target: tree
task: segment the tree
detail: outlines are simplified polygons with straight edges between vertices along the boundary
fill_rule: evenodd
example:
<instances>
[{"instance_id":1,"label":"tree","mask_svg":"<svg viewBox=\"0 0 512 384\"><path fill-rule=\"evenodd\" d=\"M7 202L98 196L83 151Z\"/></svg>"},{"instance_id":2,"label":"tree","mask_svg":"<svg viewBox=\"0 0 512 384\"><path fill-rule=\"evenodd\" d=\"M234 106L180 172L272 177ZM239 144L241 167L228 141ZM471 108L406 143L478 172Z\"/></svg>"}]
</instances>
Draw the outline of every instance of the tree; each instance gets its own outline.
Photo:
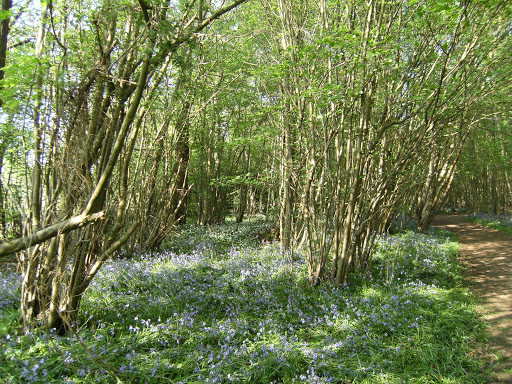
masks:
<instances>
[{"instance_id":1,"label":"tree","mask_svg":"<svg viewBox=\"0 0 512 384\"><path fill-rule=\"evenodd\" d=\"M339 284L346 283L350 271L356 266L364 270L369 267L371 250L376 238L389 224L391 215L399 209L401 201L411 201L414 196L420 196L415 204L422 229L427 226L449 189L461 148L475 115L470 109L487 95L480 90L489 67L505 59L497 55L489 62L483 57L505 43L506 18L500 19L493 28L484 31L483 25L504 11L505 2L466 4L444 1L436 2L432 7L425 2L334 2L314 4L306 2L278 1L277 8L281 24L280 34L283 54L277 59L281 84L279 122L282 126L280 192L281 244L287 248L298 238L306 245L311 282L317 285L330 263L332 280ZM295 158L294 153L301 153L301 159Z\"/></svg>"},{"instance_id":2,"label":"tree","mask_svg":"<svg viewBox=\"0 0 512 384\"><path fill-rule=\"evenodd\" d=\"M481 146L497 137L506 137L507 97L510 66L506 65L510 46L510 6L503 0L464 2L450 0L418 1L265 0L237 10L210 28L211 23L247 0L236 0L215 10L215 2L102 1L90 9L80 10L80 1L52 1L41 13L38 40L12 52L25 65L19 88L3 87L4 106L11 102L9 125L23 131L22 121L32 121L32 136L26 139L24 182L15 186L26 198L0 191L0 205L15 207L24 221L22 238L0 244L0 255L24 250L20 258L24 276L22 307L26 327L36 318L64 332L76 317L81 297L102 264L115 252L159 248L175 224L194 216L201 225L221 224L231 212L240 223L248 212L263 212L277 220L283 252L304 246L312 285L326 279L345 285L352 270L369 271L374 242L389 226L397 212L407 211L415 215L419 229L425 231L453 184L481 206L488 206L483 195L490 190L503 207L509 198L497 191L511 186L500 170L475 166L464 150L468 141L484 159L487 148L494 155L510 153L507 144ZM473 174L493 174L473 189L455 177L460 158L464 164L458 171ZM5 129L0 137L0 156L9 136ZM15 64L5 67L7 77ZM13 100L26 106L17 109ZM472 130L486 129L487 135Z\"/></svg>"},{"instance_id":3,"label":"tree","mask_svg":"<svg viewBox=\"0 0 512 384\"><path fill-rule=\"evenodd\" d=\"M12 0L2 0L2 6L0 16L0 73L0 85L3 80L5 75L4 68L6 64L8 38L10 30L10 14L12 6ZM0 107L2 107L3 102L0 97Z\"/></svg>"},{"instance_id":4,"label":"tree","mask_svg":"<svg viewBox=\"0 0 512 384\"><path fill-rule=\"evenodd\" d=\"M496 98L506 85L510 74L504 74L511 69L503 64L507 62L503 53L509 49L509 32L505 19L496 16L510 14L504 2L495 3L467 5L462 7L454 28L455 33L446 34L442 41L449 39L442 47L445 58L441 67L440 87L434 102L428 112L431 126L435 126L436 135L430 135L425 145L428 150L428 166L423 165L424 176L417 175L418 185L417 200L412 204L419 231L425 231L445 200L454 179L461 152L464 151L466 139L473 129L477 129L481 122L494 114L481 108ZM499 77L494 78L495 83L491 85L492 74L496 72L498 66L503 71Z\"/></svg>"},{"instance_id":5,"label":"tree","mask_svg":"<svg viewBox=\"0 0 512 384\"><path fill-rule=\"evenodd\" d=\"M32 167L32 181L27 187L31 191L26 236L0 245L0 256L26 249L20 256L23 278L21 306L24 325L28 329L35 320L64 333L76 319L81 297L103 263L125 244L140 223L132 222L126 229L128 173L134 146L156 88L166 68L167 59L217 19L246 0L236 0L215 10L203 10L201 17L190 16L191 7L173 10L163 4L151 3L141 0L137 3L119 3L105 0L95 9L80 13L74 2L52 3L44 10L35 55L39 62L36 74L35 100L32 106L34 126L33 148L28 162ZM71 24L67 22L72 16L80 22Z\"/></svg>"}]
</instances>

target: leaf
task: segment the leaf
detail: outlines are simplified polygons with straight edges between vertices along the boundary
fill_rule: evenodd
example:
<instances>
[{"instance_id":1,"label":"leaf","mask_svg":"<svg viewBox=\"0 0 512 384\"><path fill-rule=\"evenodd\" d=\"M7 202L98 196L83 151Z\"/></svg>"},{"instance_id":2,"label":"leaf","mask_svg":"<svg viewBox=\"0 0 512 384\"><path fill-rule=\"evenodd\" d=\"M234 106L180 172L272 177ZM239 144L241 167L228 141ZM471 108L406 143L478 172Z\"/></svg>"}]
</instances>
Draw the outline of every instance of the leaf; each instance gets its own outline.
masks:
<instances>
[{"instance_id":1,"label":"leaf","mask_svg":"<svg viewBox=\"0 0 512 384\"><path fill-rule=\"evenodd\" d=\"M0 10L0 20L5 20L11 17L12 16L12 12L9 10Z\"/></svg>"}]
</instances>

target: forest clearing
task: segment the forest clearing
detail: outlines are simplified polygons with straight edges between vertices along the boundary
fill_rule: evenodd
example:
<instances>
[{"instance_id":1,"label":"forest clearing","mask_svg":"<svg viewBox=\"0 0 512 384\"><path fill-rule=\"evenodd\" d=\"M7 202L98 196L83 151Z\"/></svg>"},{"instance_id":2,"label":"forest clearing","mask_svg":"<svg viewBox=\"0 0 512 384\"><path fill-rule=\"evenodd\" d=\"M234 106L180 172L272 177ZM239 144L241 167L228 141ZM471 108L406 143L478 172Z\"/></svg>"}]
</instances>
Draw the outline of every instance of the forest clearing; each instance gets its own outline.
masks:
<instances>
[{"instance_id":1,"label":"forest clearing","mask_svg":"<svg viewBox=\"0 0 512 384\"><path fill-rule=\"evenodd\" d=\"M486 297L466 281L457 259L459 246L451 233L431 228L440 211L490 214L487 224L507 232L512 211L512 81L512 2L503 0L1 0L0 19L0 383L45 382L191 382L482 383L509 375L506 348L497 353L505 325L481 314ZM507 245L481 245L503 253L481 256L474 240L464 238L462 222L450 228L460 235L460 256L480 274L479 258L502 267L508 263ZM508 300L507 290L496 301Z\"/></svg>"}]
</instances>

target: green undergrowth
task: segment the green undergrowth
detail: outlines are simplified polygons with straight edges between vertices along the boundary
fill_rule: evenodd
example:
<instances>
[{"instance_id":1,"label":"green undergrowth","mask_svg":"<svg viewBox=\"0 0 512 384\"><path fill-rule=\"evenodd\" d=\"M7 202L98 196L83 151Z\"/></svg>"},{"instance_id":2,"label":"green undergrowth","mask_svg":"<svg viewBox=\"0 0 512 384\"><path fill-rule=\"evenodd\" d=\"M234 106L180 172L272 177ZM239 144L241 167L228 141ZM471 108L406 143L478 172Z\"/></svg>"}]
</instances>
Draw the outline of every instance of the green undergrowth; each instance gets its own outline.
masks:
<instances>
[{"instance_id":1,"label":"green undergrowth","mask_svg":"<svg viewBox=\"0 0 512 384\"><path fill-rule=\"evenodd\" d=\"M104 267L84 298L80 320L74 333L64 337L39 331L23 335L20 330L17 302L18 288L12 283L14 276L2 276L3 288L0 299L0 383L363 383L485 383L489 368L473 354L477 344L485 342L485 329L475 313L474 300L464 285L456 259L457 245L445 232L425 235L407 232L382 238L375 253L370 281L354 274L349 285L338 287L325 283L313 288L307 283L307 267L302 258L284 255L275 244L230 247L223 252L207 252L205 248L194 246L185 254L169 251L143 255L136 259L112 261Z\"/></svg>"},{"instance_id":2,"label":"green undergrowth","mask_svg":"<svg viewBox=\"0 0 512 384\"><path fill-rule=\"evenodd\" d=\"M166 250L181 254L186 253L200 252L205 255L214 256L219 256L227 252L234 247L252 247L259 246L261 241L272 237L272 232L275 227L273 223L267 221L262 217L254 216L239 225L233 218L227 218L225 224L220 224L208 226L200 226L193 224L180 225L163 243L162 248Z\"/></svg>"},{"instance_id":3,"label":"green undergrowth","mask_svg":"<svg viewBox=\"0 0 512 384\"><path fill-rule=\"evenodd\" d=\"M487 227L507 233L512 234L512 217L508 216L498 215L479 214L477 215L468 215L467 220L478 223Z\"/></svg>"}]
</instances>

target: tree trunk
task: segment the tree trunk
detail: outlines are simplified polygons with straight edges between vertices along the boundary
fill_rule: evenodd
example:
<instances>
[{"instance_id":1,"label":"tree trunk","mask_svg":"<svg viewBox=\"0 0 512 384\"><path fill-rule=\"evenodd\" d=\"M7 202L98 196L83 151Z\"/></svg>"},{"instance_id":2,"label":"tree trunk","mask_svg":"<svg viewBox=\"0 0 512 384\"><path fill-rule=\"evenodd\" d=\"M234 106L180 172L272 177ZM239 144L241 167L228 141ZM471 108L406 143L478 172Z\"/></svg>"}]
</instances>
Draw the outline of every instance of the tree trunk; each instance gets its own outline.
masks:
<instances>
[{"instance_id":1,"label":"tree trunk","mask_svg":"<svg viewBox=\"0 0 512 384\"><path fill-rule=\"evenodd\" d=\"M7 52L8 38L10 30L10 17L6 17L0 21L0 90L4 86L2 85L5 74L4 69L6 64ZM2 11L7 12L11 10L13 4L11 0L2 0ZM0 109L3 105L3 101L0 96Z\"/></svg>"},{"instance_id":2,"label":"tree trunk","mask_svg":"<svg viewBox=\"0 0 512 384\"><path fill-rule=\"evenodd\" d=\"M189 111L191 106L189 102L184 102L181 108L176 125L176 131L177 137L175 147L175 155L173 173L175 176L174 188L172 192L171 201L171 206L174 212L174 220L176 224L186 224L187 208L188 184L188 167L190 154L189 145L189 124L188 120Z\"/></svg>"}]
</instances>

